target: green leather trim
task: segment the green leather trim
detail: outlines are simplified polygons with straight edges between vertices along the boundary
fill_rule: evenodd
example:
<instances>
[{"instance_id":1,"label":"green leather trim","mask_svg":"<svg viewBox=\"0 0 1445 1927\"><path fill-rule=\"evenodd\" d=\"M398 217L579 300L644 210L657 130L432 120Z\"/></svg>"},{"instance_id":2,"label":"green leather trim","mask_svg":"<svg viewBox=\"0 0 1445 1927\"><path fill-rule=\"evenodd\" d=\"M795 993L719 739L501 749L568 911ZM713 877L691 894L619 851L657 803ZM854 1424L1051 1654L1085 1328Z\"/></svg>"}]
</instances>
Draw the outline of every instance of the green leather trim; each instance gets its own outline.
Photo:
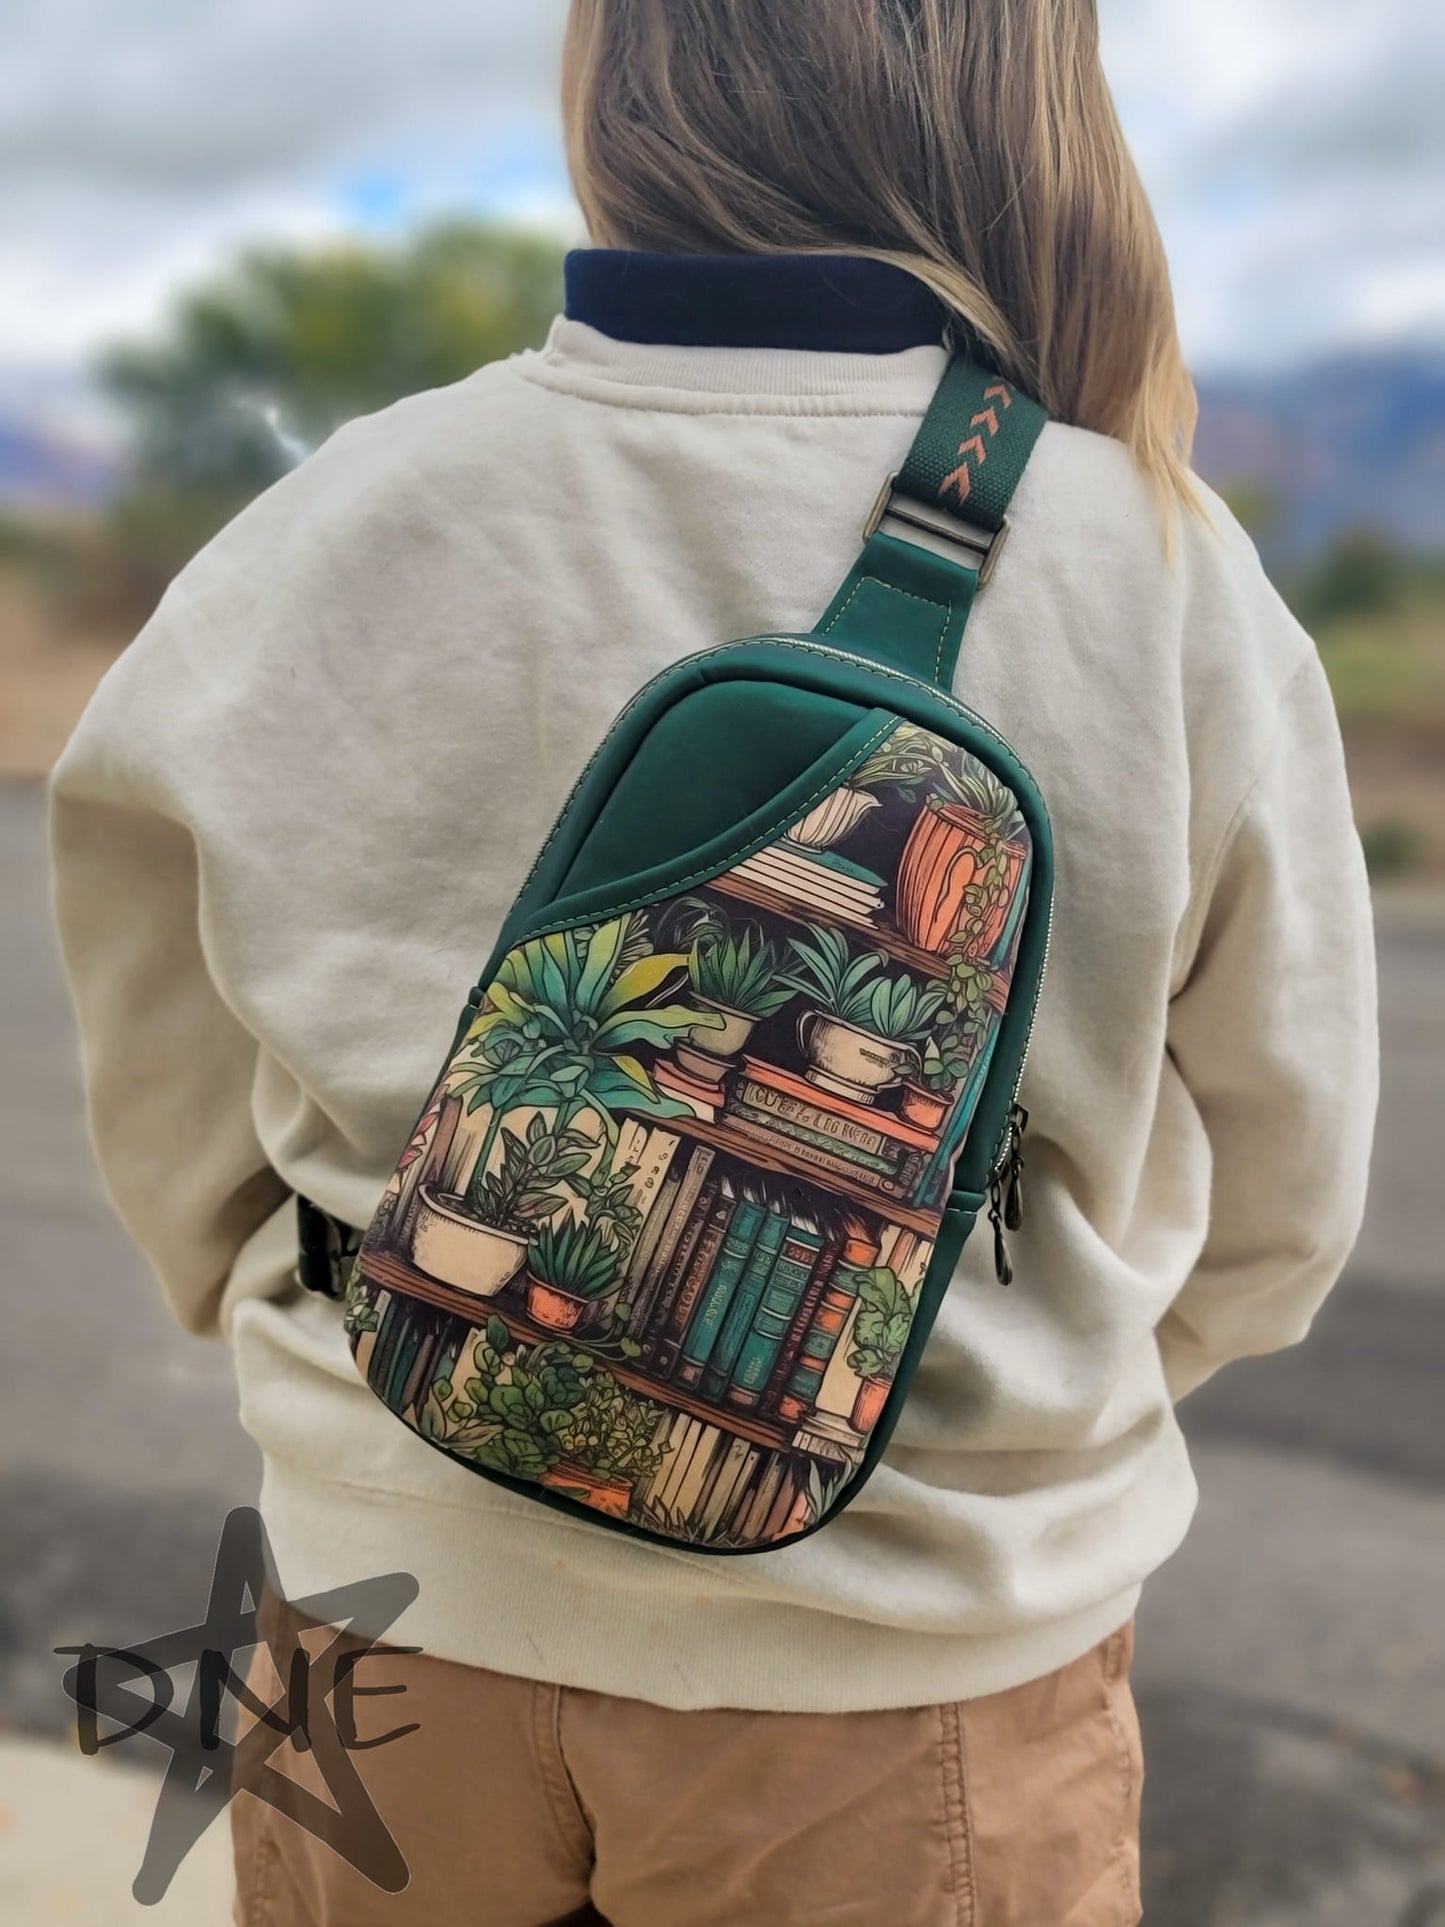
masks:
<instances>
[{"instance_id":1,"label":"green leather trim","mask_svg":"<svg viewBox=\"0 0 1445 1927\"><path fill-rule=\"evenodd\" d=\"M950 363L896 479L895 493L935 513L958 518L985 535L997 532L1047 416L1038 404L989 368L957 356ZM978 587L982 558L959 549L956 560L893 534L875 532L867 538L862 552L813 632L946 689L951 687L964 631Z\"/></svg>"},{"instance_id":2,"label":"green leather trim","mask_svg":"<svg viewBox=\"0 0 1445 1927\"><path fill-rule=\"evenodd\" d=\"M705 686L657 720L604 804L558 890L567 898L661 866L671 866L715 839L737 837L754 813L767 809L811 766L828 759L859 718L858 706L785 685L725 683Z\"/></svg>"},{"instance_id":3,"label":"green leather trim","mask_svg":"<svg viewBox=\"0 0 1445 1927\"><path fill-rule=\"evenodd\" d=\"M932 551L879 532L871 536L813 633L844 649L868 656L937 687L949 687L978 582L977 570L950 563Z\"/></svg>"}]
</instances>

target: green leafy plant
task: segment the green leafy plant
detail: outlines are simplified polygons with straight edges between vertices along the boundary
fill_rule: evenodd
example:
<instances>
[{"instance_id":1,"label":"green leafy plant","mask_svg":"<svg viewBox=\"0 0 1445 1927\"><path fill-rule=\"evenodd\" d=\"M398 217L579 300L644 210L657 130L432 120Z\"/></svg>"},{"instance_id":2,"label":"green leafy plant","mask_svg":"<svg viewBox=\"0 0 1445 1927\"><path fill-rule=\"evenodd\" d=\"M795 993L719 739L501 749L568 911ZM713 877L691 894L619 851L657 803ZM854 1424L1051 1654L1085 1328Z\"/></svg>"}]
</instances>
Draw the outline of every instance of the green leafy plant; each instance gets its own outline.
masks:
<instances>
[{"instance_id":1,"label":"green leafy plant","mask_svg":"<svg viewBox=\"0 0 1445 1927\"><path fill-rule=\"evenodd\" d=\"M846 1362L861 1379L892 1380L905 1347L912 1321L912 1306L908 1294L892 1268L877 1265L857 1272L859 1305L853 1328L853 1345Z\"/></svg>"},{"instance_id":2,"label":"green leafy plant","mask_svg":"<svg viewBox=\"0 0 1445 1927\"><path fill-rule=\"evenodd\" d=\"M560 1435L583 1400L594 1364L590 1356L553 1340L530 1346L515 1344L503 1320L492 1316L470 1354L475 1368L459 1392L445 1377L433 1383L418 1423L423 1435L484 1466L534 1480L552 1469L561 1455Z\"/></svg>"},{"instance_id":3,"label":"green leafy plant","mask_svg":"<svg viewBox=\"0 0 1445 1927\"><path fill-rule=\"evenodd\" d=\"M555 1212L562 1200L559 1189L581 1171L595 1147L585 1132L559 1128L539 1110L530 1120L523 1135L502 1127L503 1154L498 1171L486 1172L480 1155L466 1194L466 1207L477 1220L493 1229L526 1236L535 1225Z\"/></svg>"},{"instance_id":4,"label":"green leafy plant","mask_svg":"<svg viewBox=\"0 0 1445 1927\"><path fill-rule=\"evenodd\" d=\"M927 1037L945 998L945 984L936 981L920 986L906 974L898 973L873 981L868 999L866 1028L889 1041L921 1045Z\"/></svg>"},{"instance_id":5,"label":"green leafy plant","mask_svg":"<svg viewBox=\"0 0 1445 1927\"><path fill-rule=\"evenodd\" d=\"M630 1252L642 1227L643 1215L635 1201L632 1185L637 1173L635 1163L597 1175L578 1175L571 1180L571 1186L583 1204L586 1220L595 1229L610 1237L624 1260Z\"/></svg>"},{"instance_id":6,"label":"green leafy plant","mask_svg":"<svg viewBox=\"0 0 1445 1927\"><path fill-rule=\"evenodd\" d=\"M954 1044L951 1032L945 1031L940 1039L930 1039L923 1051L921 1072L917 1081L940 1098L948 1098L964 1080L970 1067L970 1061L966 1054Z\"/></svg>"},{"instance_id":7,"label":"green leafy plant","mask_svg":"<svg viewBox=\"0 0 1445 1927\"><path fill-rule=\"evenodd\" d=\"M868 1022L874 981L887 964L885 955L872 949L851 956L843 935L833 929L818 929L808 938L790 939L791 962L780 971L783 982L812 999L819 1007L841 1021L863 1026Z\"/></svg>"},{"instance_id":8,"label":"green leafy plant","mask_svg":"<svg viewBox=\"0 0 1445 1927\"><path fill-rule=\"evenodd\" d=\"M652 1003L669 979L686 969L685 954L649 950L646 919L633 914L587 929L560 931L528 940L510 950L486 990L483 1006L469 1033L470 1046L484 1065L504 1037L510 1074L526 1076L532 1089L546 1087L562 1130L587 1111L597 1119L607 1147L600 1169L607 1171L617 1143L616 1110L661 1118L677 1116L687 1108L662 1095L632 1048L641 1042L666 1050L683 1034L714 1021L689 1006Z\"/></svg>"},{"instance_id":9,"label":"green leafy plant","mask_svg":"<svg viewBox=\"0 0 1445 1927\"><path fill-rule=\"evenodd\" d=\"M657 1432L663 1409L653 1402L629 1395L608 1375L594 1373L587 1384L585 1394L560 1437L563 1458L603 1477L625 1478L645 1485L659 1469L666 1452L666 1442L657 1442Z\"/></svg>"},{"instance_id":10,"label":"green leafy plant","mask_svg":"<svg viewBox=\"0 0 1445 1927\"><path fill-rule=\"evenodd\" d=\"M745 922L740 931L695 937L688 956L689 977L696 995L747 1017L760 1020L776 1014L795 994L792 986L780 979L778 954L756 924Z\"/></svg>"},{"instance_id":11,"label":"green leafy plant","mask_svg":"<svg viewBox=\"0 0 1445 1927\"><path fill-rule=\"evenodd\" d=\"M343 1320L343 1329L348 1336L354 1336L364 1332L379 1330L381 1316L373 1298L354 1273L347 1292Z\"/></svg>"},{"instance_id":12,"label":"green leafy plant","mask_svg":"<svg viewBox=\"0 0 1445 1927\"><path fill-rule=\"evenodd\" d=\"M755 922L746 919L739 927L717 904L696 895L682 898L668 913L667 926L671 942L687 946L689 979L695 994L757 1021L775 1014L795 993L779 977L781 958Z\"/></svg>"},{"instance_id":13,"label":"green leafy plant","mask_svg":"<svg viewBox=\"0 0 1445 1927\"><path fill-rule=\"evenodd\" d=\"M924 1049L921 1082L938 1095L948 1097L965 1081L996 1019L990 999L992 973L987 966L971 961L961 952L968 939L966 933L955 938L941 1005L936 1013L934 1030Z\"/></svg>"},{"instance_id":14,"label":"green leafy plant","mask_svg":"<svg viewBox=\"0 0 1445 1927\"><path fill-rule=\"evenodd\" d=\"M529 1247L526 1263L529 1274L538 1281L572 1297L594 1302L606 1298L618 1285L621 1260L617 1247L593 1225L568 1218L561 1224L544 1224Z\"/></svg>"},{"instance_id":15,"label":"green leafy plant","mask_svg":"<svg viewBox=\"0 0 1445 1927\"><path fill-rule=\"evenodd\" d=\"M894 730L856 773L852 782L862 788L894 787L907 794L916 794L923 785L932 781L952 799L975 812L993 837L1006 841L1023 829L1023 820L1011 791L984 765L960 747L947 744L928 731L905 724Z\"/></svg>"},{"instance_id":16,"label":"green leafy plant","mask_svg":"<svg viewBox=\"0 0 1445 1927\"><path fill-rule=\"evenodd\" d=\"M920 986L905 972L888 973L886 955L872 949L852 956L841 933L830 929L817 929L810 938L792 939L793 964L782 973L787 983L811 998L827 1014L894 1042L921 1043L945 1001L945 986L937 982Z\"/></svg>"}]
</instances>

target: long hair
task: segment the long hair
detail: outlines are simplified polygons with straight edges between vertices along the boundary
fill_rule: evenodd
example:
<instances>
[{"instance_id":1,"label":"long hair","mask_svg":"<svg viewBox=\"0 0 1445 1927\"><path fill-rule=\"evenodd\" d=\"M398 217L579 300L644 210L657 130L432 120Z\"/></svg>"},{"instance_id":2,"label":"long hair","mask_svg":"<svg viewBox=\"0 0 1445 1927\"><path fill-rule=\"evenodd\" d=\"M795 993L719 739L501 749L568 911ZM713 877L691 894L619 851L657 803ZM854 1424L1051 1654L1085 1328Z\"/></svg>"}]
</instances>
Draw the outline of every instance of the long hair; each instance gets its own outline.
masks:
<instances>
[{"instance_id":1,"label":"long hair","mask_svg":"<svg viewBox=\"0 0 1445 1927\"><path fill-rule=\"evenodd\" d=\"M572 0L562 67L568 166L592 238L598 245L677 252L851 252L889 261L919 277L990 346L1001 368L1055 418L1120 439L1159 494L1167 547L1173 506L1205 515L1188 475L1198 400L1183 361L1162 239L1120 128L1099 60L1096 0Z\"/></svg>"}]
</instances>

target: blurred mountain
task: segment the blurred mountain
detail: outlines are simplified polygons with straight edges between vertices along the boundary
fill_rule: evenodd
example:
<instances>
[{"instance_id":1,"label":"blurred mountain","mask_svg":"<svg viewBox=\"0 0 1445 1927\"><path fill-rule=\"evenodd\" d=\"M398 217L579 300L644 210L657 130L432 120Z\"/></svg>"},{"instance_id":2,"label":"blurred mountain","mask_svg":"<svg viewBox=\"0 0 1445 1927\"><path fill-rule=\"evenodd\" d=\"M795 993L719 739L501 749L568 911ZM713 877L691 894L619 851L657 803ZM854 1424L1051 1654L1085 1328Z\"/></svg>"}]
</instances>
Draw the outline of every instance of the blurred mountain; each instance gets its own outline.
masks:
<instances>
[{"instance_id":1,"label":"blurred mountain","mask_svg":"<svg viewBox=\"0 0 1445 1927\"><path fill-rule=\"evenodd\" d=\"M0 406L0 505L36 510L88 511L102 507L113 495L121 473L121 462L114 451L26 413L11 412Z\"/></svg>"},{"instance_id":2,"label":"blurred mountain","mask_svg":"<svg viewBox=\"0 0 1445 1927\"><path fill-rule=\"evenodd\" d=\"M1200 475L1231 500L1242 495L1254 505L1255 538L1267 561L1274 565L1310 562L1347 530L1373 529L1395 549L1440 554L1445 548L1445 351L1399 350L1349 354L1275 374L1199 376L1200 416L1194 460Z\"/></svg>"},{"instance_id":3,"label":"blurred mountain","mask_svg":"<svg viewBox=\"0 0 1445 1927\"><path fill-rule=\"evenodd\" d=\"M1445 548L1445 352L1402 350L1344 356L1277 374L1201 375L1195 464L1201 475L1235 504L1271 567L1311 563L1348 530L1374 529L1395 548L1439 555ZM115 495L125 472L116 436L83 431L71 394L27 406L0 380L0 506L85 511L102 507Z\"/></svg>"}]
</instances>

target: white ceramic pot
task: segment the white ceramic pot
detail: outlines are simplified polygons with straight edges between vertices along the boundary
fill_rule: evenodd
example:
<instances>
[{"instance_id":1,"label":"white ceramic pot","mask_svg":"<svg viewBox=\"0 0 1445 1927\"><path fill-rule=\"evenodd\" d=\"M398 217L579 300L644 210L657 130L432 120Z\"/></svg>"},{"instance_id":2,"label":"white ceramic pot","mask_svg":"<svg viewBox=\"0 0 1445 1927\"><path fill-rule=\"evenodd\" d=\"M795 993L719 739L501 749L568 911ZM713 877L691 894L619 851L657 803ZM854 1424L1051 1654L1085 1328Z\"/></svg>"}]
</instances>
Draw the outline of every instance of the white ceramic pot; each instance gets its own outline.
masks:
<instances>
[{"instance_id":1,"label":"white ceramic pot","mask_svg":"<svg viewBox=\"0 0 1445 1927\"><path fill-rule=\"evenodd\" d=\"M526 1238L479 1223L462 1209L459 1197L436 1193L429 1185L420 1189L412 1252L413 1263L430 1277L481 1298L493 1297L521 1268L528 1242Z\"/></svg>"},{"instance_id":2,"label":"white ceramic pot","mask_svg":"<svg viewBox=\"0 0 1445 1927\"><path fill-rule=\"evenodd\" d=\"M733 1058L749 1040L757 1019L698 995L695 1001L703 1010L723 1020L721 1025L696 1025L687 1033L687 1044L679 1044L675 1051L678 1061L687 1067L689 1058L702 1059L701 1063L692 1067L706 1076L715 1075L719 1061Z\"/></svg>"},{"instance_id":3,"label":"white ceramic pot","mask_svg":"<svg viewBox=\"0 0 1445 1927\"><path fill-rule=\"evenodd\" d=\"M897 1086L906 1072L920 1069L919 1053L910 1045L893 1042L817 1010L809 1010L798 1020L797 1032L799 1043L810 1063L810 1080L865 1103L871 1103L880 1091Z\"/></svg>"},{"instance_id":4,"label":"white ceramic pot","mask_svg":"<svg viewBox=\"0 0 1445 1927\"><path fill-rule=\"evenodd\" d=\"M787 839L808 848L825 848L840 840L850 832L867 812L880 806L880 799L869 792L844 785L827 796L786 831Z\"/></svg>"}]
</instances>

